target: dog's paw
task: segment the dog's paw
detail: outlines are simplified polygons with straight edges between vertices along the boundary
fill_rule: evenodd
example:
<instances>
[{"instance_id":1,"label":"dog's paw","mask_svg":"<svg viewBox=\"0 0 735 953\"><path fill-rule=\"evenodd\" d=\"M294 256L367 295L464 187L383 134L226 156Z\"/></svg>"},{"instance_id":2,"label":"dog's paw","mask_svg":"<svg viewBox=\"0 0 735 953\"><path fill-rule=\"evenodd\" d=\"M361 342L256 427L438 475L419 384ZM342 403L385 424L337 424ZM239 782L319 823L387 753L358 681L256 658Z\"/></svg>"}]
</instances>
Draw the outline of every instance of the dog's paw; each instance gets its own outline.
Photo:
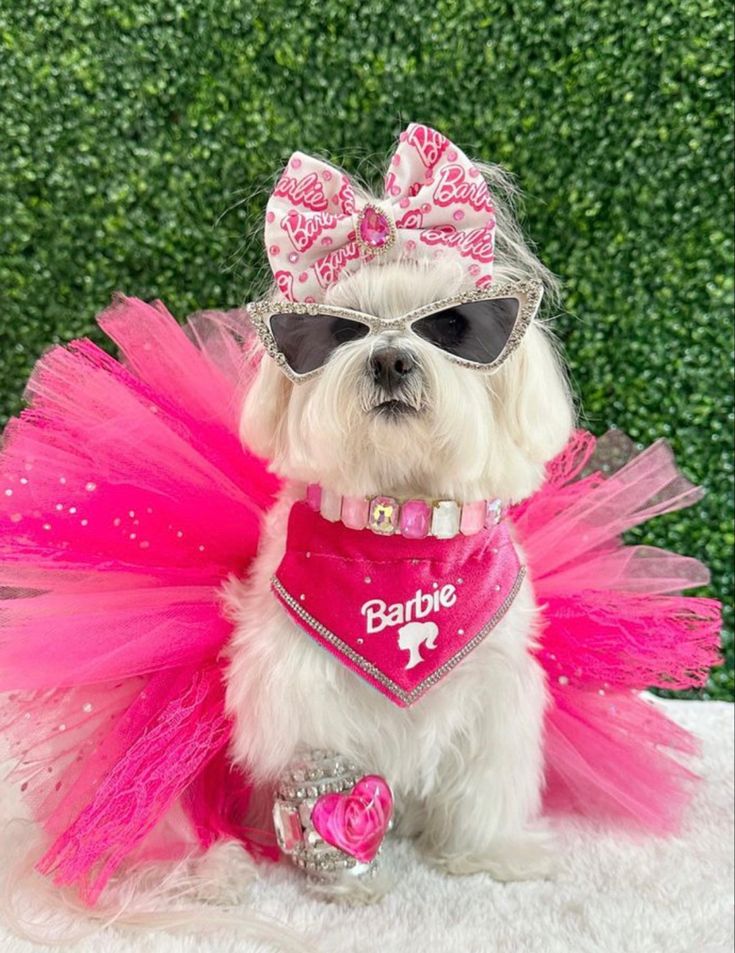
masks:
<instances>
[{"instance_id":1,"label":"dog's paw","mask_svg":"<svg viewBox=\"0 0 735 953\"><path fill-rule=\"evenodd\" d=\"M338 878L332 881L325 882L308 880L308 889L310 894L326 902L338 903L348 906L366 906L380 901L389 891L393 885L393 878L382 870L377 870L374 874L360 877L343 874Z\"/></svg>"},{"instance_id":2,"label":"dog's paw","mask_svg":"<svg viewBox=\"0 0 735 953\"><path fill-rule=\"evenodd\" d=\"M393 834L400 838L405 838L412 839L420 836L426 825L426 815L424 810L419 806L415 804L405 805L400 809L396 811L391 828Z\"/></svg>"},{"instance_id":3,"label":"dog's paw","mask_svg":"<svg viewBox=\"0 0 735 953\"><path fill-rule=\"evenodd\" d=\"M545 830L525 832L517 836L497 841L485 851L475 853L428 855L429 863L448 874L462 876L485 872L498 881L511 881L551 879L557 867L553 834Z\"/></svg>"},{"instance_id":4,"label":"dog's paw","mask_svg":"<svg viewBox=\"0 0 735 953\"><path fill-rule=\"evenodd\" d=\"M244 903L257 876L256 864L238 841L224 841L215 845L205 854L190 861L188 866L187 877L190 896L200 902L220 906L237 906Z\"/></svg>"}]
</instances>

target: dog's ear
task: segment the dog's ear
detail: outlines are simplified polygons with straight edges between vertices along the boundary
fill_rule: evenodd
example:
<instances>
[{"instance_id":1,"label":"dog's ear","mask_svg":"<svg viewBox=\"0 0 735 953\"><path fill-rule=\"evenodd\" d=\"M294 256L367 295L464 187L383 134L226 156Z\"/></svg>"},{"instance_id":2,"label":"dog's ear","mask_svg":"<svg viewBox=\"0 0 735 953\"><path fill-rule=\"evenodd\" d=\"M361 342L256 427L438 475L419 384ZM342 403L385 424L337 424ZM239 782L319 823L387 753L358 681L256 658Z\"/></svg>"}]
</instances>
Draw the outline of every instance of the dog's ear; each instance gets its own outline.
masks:
<instances>
[{"instance_id":1,"label":"dog's ear","mask_svg":"<svg viewBox=\"0 0 735 953\"><path fill-rule=\"evenodd\" d=\"M273 462L277 461L285 449L285 420L292 384L271 359L263 352L256 375L246 394L240 420L240 437L243 443L256 454Z\"/></svg>"},{"instance_id":2,"label":"dog's ear","mask_svg":"<svg viewBox=\"0 0 735 953\"><path fill-rule=\"evenodd\" d=\"M543 466L563 449L571 435L575 419L574 406L569 386L561 362L547 330L540 324L534 323L529 327L522 344L498 376L496 395L499 399L500 411L505 419L506 431L513 443L529 462Z\"/></svg>"}]
</instances>

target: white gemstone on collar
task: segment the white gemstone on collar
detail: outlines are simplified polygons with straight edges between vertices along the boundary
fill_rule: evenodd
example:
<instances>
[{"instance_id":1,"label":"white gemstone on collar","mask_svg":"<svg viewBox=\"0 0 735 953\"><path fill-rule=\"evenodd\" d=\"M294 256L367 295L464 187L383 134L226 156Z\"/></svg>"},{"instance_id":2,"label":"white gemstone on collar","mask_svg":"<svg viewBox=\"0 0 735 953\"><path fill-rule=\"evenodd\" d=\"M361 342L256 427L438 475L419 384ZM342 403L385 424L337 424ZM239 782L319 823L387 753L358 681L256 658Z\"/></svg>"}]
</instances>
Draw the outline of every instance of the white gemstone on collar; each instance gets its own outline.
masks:
<instances>
[{"instance_id":1,"label":"white gemstone on collar","mask_svg":"<svg viewBox=\"0 0 735 953\"><path fill-rule=\"evenodd\" d=\"M436 501L433 508L431 528L431 534L437 538L448 539L452 538L458 534L460 521L460 506L454 501L446 500Z\"/></svg>"}]
</instances>

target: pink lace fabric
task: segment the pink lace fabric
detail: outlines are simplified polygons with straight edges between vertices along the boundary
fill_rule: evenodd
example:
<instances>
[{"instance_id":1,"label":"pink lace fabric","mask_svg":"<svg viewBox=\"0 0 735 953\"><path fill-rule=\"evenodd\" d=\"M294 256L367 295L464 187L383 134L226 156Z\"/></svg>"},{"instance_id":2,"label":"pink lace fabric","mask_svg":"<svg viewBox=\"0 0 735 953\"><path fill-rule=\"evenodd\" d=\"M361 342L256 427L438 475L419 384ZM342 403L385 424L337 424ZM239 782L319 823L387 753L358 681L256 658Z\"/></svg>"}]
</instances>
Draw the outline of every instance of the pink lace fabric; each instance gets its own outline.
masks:
<instances>
[{"instance_id":1,"label":"pink lace fabric","mask_svg":"<svg viewBox=\"0 0 735 953\"><path fill-rule=\"evenodd\" d=\"M242 313L196 315L182 329L161 304L120 297L98 320L123 354L118 362L87 340L50 351L39 363L28 386L29 407L6 430L0 458L0 703L0 739L11 749L15 777L49 842L38 868L93 905L111 876L133 861L181 857L224 836L236 836L257 856L277 856L272 831L256 820L259 792L229 763L220 656L232 629L220 610L218 590L228 574L245 574L256 551L261 517L272 503L278 485L263 462L242 450L237 434L242 394L252 377ZM692 777L679 756L695 750L693 739L638 695L651 684L677 689L702 684L718 655L719 608L715 601L678 594L708 579L698 562L648 547L622 546L620 534L637 523L695 501L699 492L678 474L667 446L659 443L632 458L626 446L611 469L604 458L621 443L579 433L551 467L545 487L511 512L545 618L538 654L547 671L552 698L546 736L549 809L570 809L666 832L676 828Z\"/></svg>"}]
</instances>

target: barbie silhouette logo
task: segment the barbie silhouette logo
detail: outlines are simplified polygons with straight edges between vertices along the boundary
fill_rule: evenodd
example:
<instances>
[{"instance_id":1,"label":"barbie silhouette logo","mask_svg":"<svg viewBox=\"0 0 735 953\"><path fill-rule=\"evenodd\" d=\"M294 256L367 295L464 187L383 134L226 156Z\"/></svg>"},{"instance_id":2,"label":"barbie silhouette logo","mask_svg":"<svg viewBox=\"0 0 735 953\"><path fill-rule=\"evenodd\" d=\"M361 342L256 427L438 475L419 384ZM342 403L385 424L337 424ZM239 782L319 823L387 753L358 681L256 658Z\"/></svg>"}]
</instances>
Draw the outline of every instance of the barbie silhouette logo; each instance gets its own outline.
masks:
<instances>
[{"instance_id":1,"label":"barbie silhouette logo","mask_svg":"<svg viewBox=\"0 0 735 953\"><path fill-rule=\"evenodd\" d=\"M420 652L420 648L425 645L429 649L435 649L439 630L435 622L410 622L400 628L398 632L398 647L409 652L409 659L405 667L406 671L425 661Z\"/></svg>"}]
</instances>

